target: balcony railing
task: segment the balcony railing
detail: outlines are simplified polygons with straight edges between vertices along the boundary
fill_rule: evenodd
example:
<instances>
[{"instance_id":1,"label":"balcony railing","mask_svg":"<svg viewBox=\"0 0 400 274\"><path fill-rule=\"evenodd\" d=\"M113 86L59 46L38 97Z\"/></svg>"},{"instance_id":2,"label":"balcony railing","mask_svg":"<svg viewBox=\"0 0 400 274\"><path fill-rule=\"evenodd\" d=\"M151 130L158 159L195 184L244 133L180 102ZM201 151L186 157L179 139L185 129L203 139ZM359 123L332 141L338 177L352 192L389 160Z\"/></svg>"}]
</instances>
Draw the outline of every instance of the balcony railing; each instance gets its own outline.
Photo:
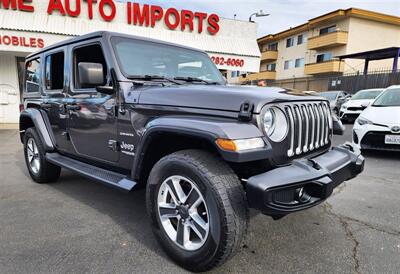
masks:
<instances>
[{"instance_id":1,"label":"balcony railing","mask_svg":"<svg viewBox=\"0 0 400 274\"><path fill-rule=\"evenodd\" d=\"M311 50L317 50L346 45L348 40L348 32L344 31L337 31L333 32L317 36L308 38L308 43L307 48Z\"/></svg>"},{"instance_id":2,"label":"balcony railing","mask_svg":"<svg viewBox=\"0 0 400 274\"><path fill-rule=\"evenodd\" d=\"M344 63L343 61L335 60L328 60L330 61L326 61L317 63L306 64L304 69L304 73L309 75L326 74L338 74L343 73L344 67Z\"/></svg>"},{"instance_id":3,"label":"balcony railing","mask_svg":"<svg viewBox=\"0 0 400 274\"><path fill-rule=\"evenodd\" d=\"M276 78L276 71L262 71L262 72L250 74L245 77L241 76L240 78L240 82L254 81L263 80L275 80Z\"/></svg>"},{"instance_id":4,"label":"balcony railing","mask_svg":"<svg viewBox=\"0 0 400 274\"><path fill-rule=\"evenodd\" d=\"M272 61L277 60L278 56L278 51L271 50L267 50L263 52L262 51L261 57L261 61Z\"/></svg>"}]
</instances>

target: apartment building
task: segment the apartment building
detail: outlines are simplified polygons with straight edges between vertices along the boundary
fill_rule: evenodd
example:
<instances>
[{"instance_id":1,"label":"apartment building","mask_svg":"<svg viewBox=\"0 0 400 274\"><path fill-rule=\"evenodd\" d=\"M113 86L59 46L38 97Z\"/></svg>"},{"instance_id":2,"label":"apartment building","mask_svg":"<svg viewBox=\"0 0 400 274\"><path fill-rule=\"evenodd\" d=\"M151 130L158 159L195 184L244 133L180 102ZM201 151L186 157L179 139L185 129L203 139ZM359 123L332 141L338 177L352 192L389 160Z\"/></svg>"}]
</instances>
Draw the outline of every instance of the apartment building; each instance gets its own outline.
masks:
<instances>
[{"instance_id":1,"label":"apartment building","mask_svg":"<svg viewBox=\"0 0 400 274\"><path fill-rule=\"evenodd\" d=\"M398 47L400 43L400 17L354 8L350 8L345 10L341 9L311 19L306 23L275 34L268 35L258 39L261 54L260 72L241 77L240 81L266 80L268 82L275 82L281 80L334 75L339 75L345 73L362 73L364 68L364 60L349 59L341 61L334 57L347 54L390 47ZM373 70L392 67L393 59L382 60L370 62L368 69Z\"/></svg>"}]
</instances>

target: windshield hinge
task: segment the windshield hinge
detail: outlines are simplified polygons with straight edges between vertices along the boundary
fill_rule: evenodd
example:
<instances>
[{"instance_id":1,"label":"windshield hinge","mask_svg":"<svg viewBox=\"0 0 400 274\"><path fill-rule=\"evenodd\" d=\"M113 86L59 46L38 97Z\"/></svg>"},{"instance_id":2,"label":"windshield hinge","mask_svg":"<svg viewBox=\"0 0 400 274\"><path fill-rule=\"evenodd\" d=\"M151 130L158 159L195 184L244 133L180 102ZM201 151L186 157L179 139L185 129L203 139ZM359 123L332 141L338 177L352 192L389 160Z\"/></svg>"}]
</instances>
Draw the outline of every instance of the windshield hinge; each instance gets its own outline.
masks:
<instances>
[{"instance_id":1,"label":"windshield hinge","mask_svg":"<svg viewBox=\"0 0 400 274\"><path fill-rule=\"evenodd\" d=\"M250 101L245 101L245 102L241 104L240 111L238 115L238 117L239 121L251 121L253 117L254 105L255 104L248 102Z\"/></svg>"}]
</instances>

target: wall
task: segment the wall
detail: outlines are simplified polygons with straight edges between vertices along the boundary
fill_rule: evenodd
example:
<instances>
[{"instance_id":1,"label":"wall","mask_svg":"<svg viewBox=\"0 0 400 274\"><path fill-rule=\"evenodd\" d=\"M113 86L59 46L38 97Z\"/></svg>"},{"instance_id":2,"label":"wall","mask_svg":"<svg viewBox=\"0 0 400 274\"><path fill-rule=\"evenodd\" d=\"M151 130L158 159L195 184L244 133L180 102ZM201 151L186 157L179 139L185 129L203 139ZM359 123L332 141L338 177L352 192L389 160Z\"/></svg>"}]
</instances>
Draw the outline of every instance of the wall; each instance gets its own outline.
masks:
<instances>
[{"instance_id":1,"label":"wall","mask_svg":"<svg viewBox=\"0 0 400 274\"><path fill-rule=\"evenodd\" d=\"M10 55L0 54L0 123L14 123L18 122L19 116L19 105L20 99L18 82L17 69L16 56Z\"/></svg>"},{"instance_id":2,"label":"wall","mask_svg":"<svg viewBox=\"0 0 400 274\"><path fill-rule=\"evenodd\" d=\"M316 63L316 61L317 55L329 52L332 53L332 57L340 55L346 54L347 51L346 46L339 46L322 50L306 50L306 63ZM309 33L309 37L312 37L319 36L319 33L320 29L334 25L336 25L337 30L345 31L349 31L350 19L348 18L344 18L344 20L336 21L334 21L320 25L309 30L308 35ZM349 33L350 37L351 33Z\"/></svg>"},{"instance_id":3,"label":"wall","mask_svg":"<svg viewBox=\"0 0 400 274\"><path fill-rule=\"evenodd\" d=\"M350 21L348 43L346 47L346 54L348 54L372 50L390 47L398 47L400 44L400 27L388 24L357 18L351 18ZM350 67L352 67L361 72L363 71L364 65L364 60L355 60L348 59L346 62L345 73L350 73L356 71ZM369 71L385 68L391 68L393 63L393 59L386 59L388 60L373 61L369 63Z\"/></svg>"},{"instance_id":4,"label":"wall","mask_svg":"<svg viewBox=\"0 0 400 274\"><path fill-rule=\"evenodd\" d=\"M291 37L284 38L278 42L278 59L276 60L277 66L276 65L277 76L277 80L282 79L286 79L296 77L296 78L304 76L304 67L294 68L294 67L284 71L284 64L285 60L293 60L293 67L294 65L295 59L300 58L304 58L306 57L308 33L303 33L305 36L302 45L297 45L297 37L301 33L294 36L290 36L295 38L295 45L289 48L286 48L286 39ZM306 64L306 58L305 61Z\"/></svg>"}]
</instances>

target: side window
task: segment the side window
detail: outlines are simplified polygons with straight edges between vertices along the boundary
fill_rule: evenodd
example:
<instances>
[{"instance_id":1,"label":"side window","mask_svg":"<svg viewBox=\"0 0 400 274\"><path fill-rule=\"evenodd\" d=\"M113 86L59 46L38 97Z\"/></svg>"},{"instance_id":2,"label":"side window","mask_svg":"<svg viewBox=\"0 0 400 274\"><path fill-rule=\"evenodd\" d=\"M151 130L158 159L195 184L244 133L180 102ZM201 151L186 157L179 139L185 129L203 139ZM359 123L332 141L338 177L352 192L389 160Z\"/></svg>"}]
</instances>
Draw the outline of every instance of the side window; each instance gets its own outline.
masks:
<instances>
[{"instance_id":1,"label":"side window","mask_svg":"<svg viewBox=\"0 0 400 274\"><path fill-rule=\"evenodd\" d=\"M294 38L292 37L287 39L286 40L286 48L292 47L294 44Z\"/></svg>"},{"instance_id":2,"label":"side window","mask_svg":"<svg viewBox=\"0 0 400 274\"><path fill-rule=\"evenodd\" d=\"M295 66L296 68L303 67L304 67L304 58L299 58L295 60Z\"/></svg>"},{"instance_id":3,"label":"side window","mask_svg":"<svg viewBox=\"0 0 400 274\"><path fill-rule=\"evenodd\" d=\"M278 49L278 43L274 42L275 43L268 44L268 45L267 49L271 51L277 51Z\"/></svg>"},{"instance_id":4,"label":"side window","mask_svg":"<svg viewBox=\"0 0 400 274\"><path fill-rule=\"evenodd\" d=\"M73 69L74 79L73 81L75 89L92 89L96 87L87 85L83 86L80 84L78 70L78 66L80 62L89 63L97 63L102 64L103 68L104 84L106 84L107 72L107 66L102 50L101 46L98 44L94 44L90 45L77 48L73 51Z\"/></svg>"},{"instance_id":5,"label":"side window","mask_svg":"<svg viewBox=\"0 0 400 274\"><path fill-rule=\"evenodd\" d=\"M39 58L26 62L26 74L25 78L26 84L26 92L29 93L39 92L40 82L40 73L41 75L40 66L40 58Z\"/></svg>"},{"instance_id":6,"label":"side window","mask_svg":"<svg viewBox=\"0 0 400 274\"><path fill-rule=\"evenodd\" d=\"M301 34L297 36L297 45L303 44L304 42L304 34Z\"/></svg>"},{"instance_id":7,"label":"side window","mask_svg":"<svg viewBox=\"0 0 400 274\"><path fill-rule=\"evenodd\" d=\"M59 52L50 55L46 57L45 62L45 84L46 90L61 90L63 89L64 81L64 52Z\"/></svg>"},{"instance_id":8,"label":"side window","mask_svg":"<svg viewBox=\"0 0 400 274\"><path fill-rule=\"evenodd\" d=\"M320 35L331 33L336 31L336 25L333 25L328 27L322 28L320 30Z\"/></svg>"},{"instance_id":9,"label":"side window","mask_svg":"<svg viewBox=\"0 0 400 274\"><path fill-rule=\"evenodd\" d=\"M332 59L332 55L329 51L329 53L325 53L317 55L317 57L316 62L319 63L331 60Z\"/></svg>"},{"instance_id":10,"label":"side window","mask_svg":"<svg viewBox=\"0 0 400 274\"><path fill-rule=\"evenodd\" d=\"M276 69L276 63L270 63L272 64L267 64L267 71L275 71Z\"/></svg>"},{"instance_id":11,"label":"side window","mask_svg":"<svg viewBox=\"0 0 400 274\"><path fill-rule=\"evenodd\" d=\"M292 68L293 66L293 60L286 60L284 63L284 70L287 70Z\"/></svg>"}]
</instances>

